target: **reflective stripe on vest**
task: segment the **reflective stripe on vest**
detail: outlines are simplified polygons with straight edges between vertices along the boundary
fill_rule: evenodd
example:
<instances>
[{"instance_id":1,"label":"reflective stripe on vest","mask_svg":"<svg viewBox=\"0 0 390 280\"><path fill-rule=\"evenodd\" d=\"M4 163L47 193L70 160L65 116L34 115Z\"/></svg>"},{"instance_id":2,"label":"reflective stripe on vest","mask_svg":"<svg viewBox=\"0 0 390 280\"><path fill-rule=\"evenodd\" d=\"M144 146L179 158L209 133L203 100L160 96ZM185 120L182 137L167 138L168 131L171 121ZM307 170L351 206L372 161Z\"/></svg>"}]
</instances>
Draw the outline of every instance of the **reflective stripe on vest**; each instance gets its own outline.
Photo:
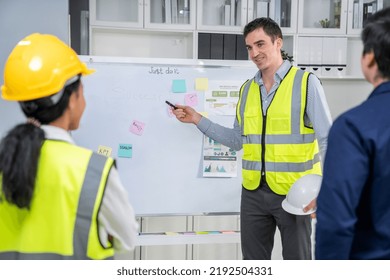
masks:
<instances>
[{"instance_id":1,"label":"reflective stripe on vest","mask_svg":"<svg viewBox=\"0 0 390 280\"><path fill-rule=\"evenodd\" d=\"M18 243L27 244L21 247L19 246L17 250L7 249L0 245L0 259L97 259L111 259L113 256L113 248L103 248L98 244L97 213L101 202L108 173L113 164L113 160L111 159L84 149L63 142L55 141L45 141L45 145L49 145L52 149L56 149L60 145L70 145L66 147L72 149L72 153L79 153L82 157L89 156L88 163L79 193L73 231L72 244L73 254L49 253L36 253L37 249L31 250L27 241L18 241ZM20 211L22 217L28 218L28 212L22 212L29 210L21 209L15 209L16 206L10 205L4 200L0 205L0 210L2 206L5 210L13 208L13 213ZM45 219L45 213L42 213L42 219ZM7 223L1 221L2 217L0 217L0 224ZM38 231L33 233L40 234ZM92 247L100 247L97 249Z\"/></svg>"},{"instance_id":2,"label":"reflective stripe on vest","mask_svg":"<svg viewBox=\"0 0 390 280\"><path fill-rule=\"evenodd\" d=\"M303 175L312 173L321 174L318 144L313 129L305 126L304 121L305 105L307 93L307 82L309 73L300 70L292 66L289 71L281 82L273 99L263 117L260 88L252 78L243 85L237 107L237 118L242 128L243 142L243 160L242 169L243 185L246 189L253 190L259 187L261 177L275 193L285 195L293 183Z\"/></svg>"}]
</instances>

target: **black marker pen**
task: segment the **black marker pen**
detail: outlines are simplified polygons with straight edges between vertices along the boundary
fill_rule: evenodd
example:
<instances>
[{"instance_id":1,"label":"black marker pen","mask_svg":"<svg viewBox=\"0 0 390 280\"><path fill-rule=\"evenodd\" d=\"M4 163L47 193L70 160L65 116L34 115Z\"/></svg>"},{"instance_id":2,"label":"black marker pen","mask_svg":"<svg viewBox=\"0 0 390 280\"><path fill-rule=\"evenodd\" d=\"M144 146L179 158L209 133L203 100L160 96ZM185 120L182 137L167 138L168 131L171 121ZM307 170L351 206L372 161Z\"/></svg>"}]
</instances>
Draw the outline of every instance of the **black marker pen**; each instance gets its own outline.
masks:
<instances>
[{"instance_id":1,"label":"black marker pen","mask_svg":"<svg viewBox=\"0 0 390 280\"><path fill-rule=\"evenodd\" d=\"M175 110L179 108L177 107L168 101L165 101L166 103L167 104L173 108Z\"/></svg>"}]
</instances>

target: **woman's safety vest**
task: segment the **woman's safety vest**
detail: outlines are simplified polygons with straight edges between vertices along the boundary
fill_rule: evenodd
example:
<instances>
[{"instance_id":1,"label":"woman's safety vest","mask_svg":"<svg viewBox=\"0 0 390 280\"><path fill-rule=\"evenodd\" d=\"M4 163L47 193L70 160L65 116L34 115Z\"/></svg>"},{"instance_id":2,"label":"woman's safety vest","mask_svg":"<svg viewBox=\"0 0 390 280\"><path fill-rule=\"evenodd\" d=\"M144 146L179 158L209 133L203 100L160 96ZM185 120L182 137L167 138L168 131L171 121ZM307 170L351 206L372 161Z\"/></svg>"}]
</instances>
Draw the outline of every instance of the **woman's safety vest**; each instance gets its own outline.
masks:
<instances>
[{"instance_id":1,"label":"woman's safety vest","mask_svg":"<svg viewBox=\"0 0 390 280\"><path fill-rule=\"evenodd\" d=\"M115 254L111 243L106 249L99 240L98 220L97 216L102 200L109 172L114 163L113 159L102 156L91 151L62 141L45 140L41 149L35 186L30 209L21 209L5 200L4 194L0 192L0 259L110 259Z\"/></svg>"},{"instance_id":2,"label":"woman's safety vest","mask_svg":"<svg viewBox=\"0 0 390 280\"><path fill-rule=\"evenodd\" d=\"M260 87L253 79L247 81L241 88L240 97L237 107L237 117L242 129L243 145L243 158L242 167L243 187L249 190L255 190L262 184L267 184L276 194L286 195L294 182L302 176L308 174L321 174L321 170L318 145L313 128L305 125L304 116L306 106L308 73L292 66L289 71L281 82L274 97L265 114L263 114Z\"/></svg>"}]
</instances>

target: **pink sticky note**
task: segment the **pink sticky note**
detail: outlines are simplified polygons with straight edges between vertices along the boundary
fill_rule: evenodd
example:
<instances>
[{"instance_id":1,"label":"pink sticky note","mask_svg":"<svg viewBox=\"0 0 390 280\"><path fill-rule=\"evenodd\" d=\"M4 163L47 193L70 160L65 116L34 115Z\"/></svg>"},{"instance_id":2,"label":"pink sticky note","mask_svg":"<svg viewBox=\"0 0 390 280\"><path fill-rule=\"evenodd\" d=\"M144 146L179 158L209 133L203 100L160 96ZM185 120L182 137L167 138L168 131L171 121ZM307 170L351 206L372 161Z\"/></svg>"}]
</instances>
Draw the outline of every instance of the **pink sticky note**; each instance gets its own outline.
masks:
<instances>
[{"instance_id":1,"label":"pink sticky note","mask_svg":"<svg viewBox=\"0 0 390 280\"><path fill-rule=\"evenodd\" d=\"M134 120L131 125L129 129L130 131L131 132L137 135L142 135L144 131L145 125L145 124L139 121L135 120Z\"/></svg>"},{"instance_id":2,"label":"pink sticky note","mask_svg":"<svg viewBox=\"0 0 390 280\"><path fill-rule=\"evenodd\" d=\"M188 106L196 106L198 103L198 97L196 93L190 93L185 95L185 104Z\"/></svg>"}]
</instances>

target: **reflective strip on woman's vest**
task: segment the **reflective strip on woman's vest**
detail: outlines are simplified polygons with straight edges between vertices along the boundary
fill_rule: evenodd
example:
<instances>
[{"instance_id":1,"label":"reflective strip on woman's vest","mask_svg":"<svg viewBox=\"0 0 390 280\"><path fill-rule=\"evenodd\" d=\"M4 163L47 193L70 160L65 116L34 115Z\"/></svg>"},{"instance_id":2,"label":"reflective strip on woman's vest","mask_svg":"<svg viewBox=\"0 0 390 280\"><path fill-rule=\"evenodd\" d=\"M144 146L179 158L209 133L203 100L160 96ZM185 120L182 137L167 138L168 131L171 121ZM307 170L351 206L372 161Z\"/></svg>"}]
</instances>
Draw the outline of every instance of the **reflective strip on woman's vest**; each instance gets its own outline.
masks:
<instances>
[{"instance_id":1,"label":"reflective strip on woman's vest","mask_svg":"<svg viewBox=\"0 0 390 280\"><path fill-rule=\"evenodd\" d=\"M111 242L105 248L99 238L98 220L97 218L109 172L114 163L113 159L94 153L89 150L61 141L45 140L41 149L36 181L30 209L21 209L5 201L4 195L0 192L0 259L112 259L114 252Z\"/></svg>"},{"instance_id":2,"label":"reflective strip on woman's vest","mask_svg":"<svg viewBox=\"0 0 390 280\"><path fill-rule=\"evenodd\" d=\"M253 79L249 80L242 86L239 101L237 107L237 117L242 129L243 145L243 158L242 167L243 187L249 190L253 190L266 183L276 194L286 195L292 184L303 175L310 174L321 174L321 169L318 144L312 127L305 125L304 121L307 93L307 85L309 73L292 66L289 71L281 82L274 97L265 114L263 115L260 87Z\"/></svg>"}]
</instances>

